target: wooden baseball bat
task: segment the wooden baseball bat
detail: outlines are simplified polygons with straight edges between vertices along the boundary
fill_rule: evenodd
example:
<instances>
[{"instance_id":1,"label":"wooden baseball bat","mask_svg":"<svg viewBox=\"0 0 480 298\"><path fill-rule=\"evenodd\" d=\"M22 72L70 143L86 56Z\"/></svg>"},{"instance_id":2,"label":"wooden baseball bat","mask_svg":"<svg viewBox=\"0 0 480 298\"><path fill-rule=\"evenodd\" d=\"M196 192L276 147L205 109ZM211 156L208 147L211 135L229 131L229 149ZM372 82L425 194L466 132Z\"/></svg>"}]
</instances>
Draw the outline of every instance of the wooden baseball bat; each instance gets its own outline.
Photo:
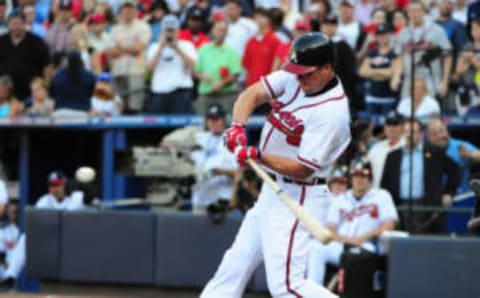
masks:
<instances>
[{"instance_id":1,"label":"wooden baseball bat","mask_svg":"<svg viewBox=\"0 0 480 298\"><path fill-rule=\"evenodd\" d=\"M262 180L268 184L271 188L279 197L284 203L287 207L304 226L309 233L316 239L325 244L329 243L331 240L331 232L322 225L319 220L302 207L298 202L293 199L281 189L277 182L272 179L255 161L251 159L247 159L248 164Z\"/></svg>"}]
</instances>

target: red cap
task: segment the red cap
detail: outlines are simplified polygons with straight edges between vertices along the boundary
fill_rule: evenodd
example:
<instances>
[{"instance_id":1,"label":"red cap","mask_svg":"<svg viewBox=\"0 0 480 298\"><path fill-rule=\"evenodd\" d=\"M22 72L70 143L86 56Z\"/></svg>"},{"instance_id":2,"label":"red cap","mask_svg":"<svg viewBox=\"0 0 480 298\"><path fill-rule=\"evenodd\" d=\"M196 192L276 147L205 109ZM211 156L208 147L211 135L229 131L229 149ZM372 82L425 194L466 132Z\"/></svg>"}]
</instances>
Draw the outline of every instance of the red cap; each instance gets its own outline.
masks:
<instances>
[{"instance_id":1,"label":"red cap","mask_svg":"<svg viewBox=\"0 0 480 298\"><path fill-rule=\"evenodd\" d=\"M106 22L106 19L104 15L100 13L96 12L89 16L88 23L91 24L102 24Z\"/></svg>"},{"instance_id":2,"label":"red cap","mask_svg":"<svg viewBox=\"0 0 480 298\"><path fill-rule=\"evenodd\" d=\"M295 24L295 29L298 30L311 31L311 27L309 22L305 20L301 19L299 20L297 20Z\"/></svg>"},{"instance_id":3,"label":"red cap","mask_svg":"<svg viewBox=\"0 0 480 298\"><path fill-rule=\"evenodd\" d=\"M318 67L316 66L307 66L293 63L289 58L282 66L282 69L285 71L298 75L306 74L314 71L318 69Z\"/></svg>"},{"instance_id":4,"label":"red cap","mask_svg":"<svg viewBox=\"0 0 480 298\"><path fill-rule=\"evenodd\" d=\"M215 21L221 21L225 19L225 15L220 11L216 11L216 12L212 14L212 20Z\"/></svg>"}]
</instances>

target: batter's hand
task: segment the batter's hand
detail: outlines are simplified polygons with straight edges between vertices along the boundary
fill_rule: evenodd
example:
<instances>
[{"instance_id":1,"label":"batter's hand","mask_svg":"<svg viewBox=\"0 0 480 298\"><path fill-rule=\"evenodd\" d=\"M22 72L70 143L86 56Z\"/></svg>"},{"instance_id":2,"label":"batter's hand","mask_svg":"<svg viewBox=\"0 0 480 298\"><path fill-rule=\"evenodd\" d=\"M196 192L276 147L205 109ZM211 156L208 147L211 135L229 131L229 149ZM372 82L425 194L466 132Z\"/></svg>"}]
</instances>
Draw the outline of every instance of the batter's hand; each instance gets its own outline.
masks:
<instances>
[{"instance_id":1,"label":"batter's hand","mask_svg":"<svg viewBox=\"0 0 480 298\"><path fill-rule=\"evenodd\" d=\"M234 153L236 147L239 146L246 146L247 142L246 131L243 124L239 122L233 122L231 126L225 133L224 139L225 145L230 152Z\"/></svg>"},{"instance_id":2,"label":"batter's hand","mask_svg":"<svg viewBox=\"0 0 480 298\"><path fill-rule=\"evenodd\" d=\"M252 146L248 147L244 146L238 146L235 150L234 154L240 167L247 167L247 159L251 159L255 161L260 160L261 160L261 156L260 152L256 148Z\"/></svg>"}]
</instances>

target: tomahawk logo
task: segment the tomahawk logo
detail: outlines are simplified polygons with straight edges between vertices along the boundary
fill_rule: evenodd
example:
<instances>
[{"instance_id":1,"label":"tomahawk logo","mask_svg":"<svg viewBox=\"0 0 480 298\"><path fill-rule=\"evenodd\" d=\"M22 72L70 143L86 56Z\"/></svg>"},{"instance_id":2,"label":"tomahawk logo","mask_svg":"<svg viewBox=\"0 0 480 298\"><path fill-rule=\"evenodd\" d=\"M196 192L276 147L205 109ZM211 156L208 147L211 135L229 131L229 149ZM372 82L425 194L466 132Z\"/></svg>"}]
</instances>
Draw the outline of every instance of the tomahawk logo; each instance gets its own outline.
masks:
<instances>
[{"instance_id":1,"label":"tomahawk logo","mask_svg":"<svg viewBox=\"0 0 480 298\"><path fill-rule=\"evenodd\" d=\"M370 205L362 205L350 211L344 210L345 209L340 209L340 215L341 219L347 221L351 221L356 217L360 217L366 214L368 214L373 218L378 218L378 209L377 205L373 204L368 204Z\"/></svg>"}]
</instances>

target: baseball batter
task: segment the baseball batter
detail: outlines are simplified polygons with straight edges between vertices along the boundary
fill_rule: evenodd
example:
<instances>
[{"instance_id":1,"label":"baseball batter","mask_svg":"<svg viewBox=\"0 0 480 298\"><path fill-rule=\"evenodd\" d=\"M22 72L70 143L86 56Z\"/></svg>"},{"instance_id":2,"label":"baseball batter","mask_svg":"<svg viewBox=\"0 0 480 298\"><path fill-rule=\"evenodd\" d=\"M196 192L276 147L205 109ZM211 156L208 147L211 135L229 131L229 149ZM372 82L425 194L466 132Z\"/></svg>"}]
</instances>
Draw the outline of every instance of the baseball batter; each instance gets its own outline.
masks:
<instances>
[{"instance_id":1,"label":"baseball batter","mask_svg":"<svg viewBox=\"0 0 480 298\"><path fill-rule=\"evenodd\" d=\"M309 262L308 277L319 283L324 283L325 268L327 264L338 265L344 249L344 244L359 246L372 252L380 252L378 247L374 244L373 240L378 237L386 230L393 230L398 219L398 215L390 193L382 189L372 188L372 170L369 162L361 161L356 161L351 167L350 173L352 181L352 189L345 193L343 197L336 198L332 203L328 211L326 225L332 232L333 241L327 245L315 244L310 255Z\"/></svg>"},{"instance_id":2,"label":"baseball batter","mask_svg":"<svg viewBox=\"0 0 480 298\"><path fill-rule=\"evenodd\" d=\"M257 160L276 180L284 191L315 216L320 216L323 206L331 199L325 179L330 172L332 165L349 143L350 139L348 100L341 84L333 69L334 54L332 42L321 33L309 33L294 41L289 61L283 66L283 70L272 73L240 94L235 104L232 127L227 130L225 140L228 149L234 152L240 165L245 167L247 158ZM318 284L305 278L307 266L307 260L313 240L305 229L271 189L264 183L256 204L247 214L232 246L226 253L218 269L201 294L202 298L234 298L242 296L245 286L254 270L263 259L266 268L268 288L272 297L337 297ZM273 110L263 128L259 148L246 146L246 133L244 127L255 107L270 100Z\"/></svg>"}]
</instances>

